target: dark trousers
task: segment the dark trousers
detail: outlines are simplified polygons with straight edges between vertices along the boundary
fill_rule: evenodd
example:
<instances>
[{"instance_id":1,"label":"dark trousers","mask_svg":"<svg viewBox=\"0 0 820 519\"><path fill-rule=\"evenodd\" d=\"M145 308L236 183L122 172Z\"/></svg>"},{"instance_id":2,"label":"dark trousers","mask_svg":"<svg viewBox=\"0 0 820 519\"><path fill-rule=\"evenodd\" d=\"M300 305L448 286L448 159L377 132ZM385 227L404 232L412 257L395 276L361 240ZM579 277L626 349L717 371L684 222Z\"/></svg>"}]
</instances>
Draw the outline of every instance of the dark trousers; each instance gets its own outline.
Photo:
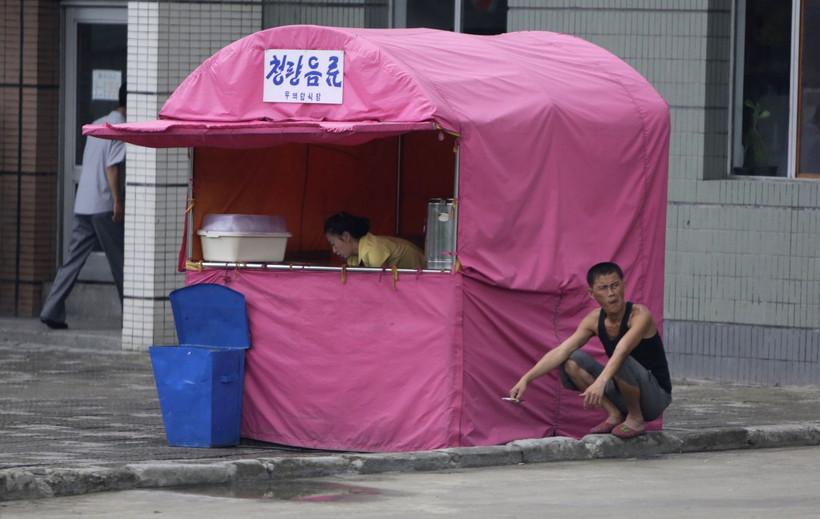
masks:
<instances>
[{"instance_id":1,"label":"dark trousers","mask_svg":"<svg viewBox=\"0 0 820 519\"><path fill-rule=\"evenodd\" d=\"M123 297L124 228L123 222L117 223L112 221L112 212L87 215L74 215L74 219L68 255L58 271L40 314L40 318L58 321L65 321L65 300L69 295L85 262L97 243L103 249L109 264L121 301Z\"/></svg>"}]
</instances>

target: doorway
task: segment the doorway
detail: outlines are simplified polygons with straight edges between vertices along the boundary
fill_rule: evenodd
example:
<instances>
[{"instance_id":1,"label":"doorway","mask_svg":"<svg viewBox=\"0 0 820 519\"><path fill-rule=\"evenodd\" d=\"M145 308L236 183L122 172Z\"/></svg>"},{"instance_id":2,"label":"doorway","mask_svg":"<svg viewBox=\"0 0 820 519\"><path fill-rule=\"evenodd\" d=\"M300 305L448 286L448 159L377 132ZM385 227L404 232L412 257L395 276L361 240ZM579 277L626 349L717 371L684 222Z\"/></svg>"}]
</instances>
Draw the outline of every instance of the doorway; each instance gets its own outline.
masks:
<instances>
[{"instance_id":1,"label":"doorway","mask_svg":"<svg viewBox=\"0 0 820 519\"><path fill-rule=\"evenodd\" d=\"M82 127L107 114L117 107L117 96L119 87L126 77L127 49L127 10L125 1L111 7L65 7L63 19L64 44L62 48L63 77L62 104L63 123L61 127L62 139L60 197L62 209L60 213L60 259L67 255L71 235L75 195L80 176L85 138L82 134ZM114 282L108 264L103 253L99 250L92 253L79 276L80 281Z\"/></svg>"}]
</instances>

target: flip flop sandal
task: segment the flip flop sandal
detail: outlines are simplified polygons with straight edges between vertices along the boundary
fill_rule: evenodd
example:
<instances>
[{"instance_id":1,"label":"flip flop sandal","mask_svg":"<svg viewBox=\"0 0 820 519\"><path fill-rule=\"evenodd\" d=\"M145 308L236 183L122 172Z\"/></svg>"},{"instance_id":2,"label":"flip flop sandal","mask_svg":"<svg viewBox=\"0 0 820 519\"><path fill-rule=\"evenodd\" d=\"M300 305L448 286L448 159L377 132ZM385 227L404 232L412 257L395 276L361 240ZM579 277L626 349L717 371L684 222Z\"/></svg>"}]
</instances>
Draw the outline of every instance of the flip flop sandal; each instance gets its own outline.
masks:
<instances>
[{"instance_id":1,"label":"flip flop sandal","mask_svg":"<svg viewBox=\"0 0 820 519\"><path fill-rule=\"evenodd\" d=\"M603 421L591 429L588 434L607 434L611 432L615 428L617 424L613 424L606 421Z\"/></svg>"},{"instance_id":2,"label":"flip flop sandal","mask_svg":"<svg viewBox=\"0 0 820 519\"><path fill-rule=\"evenodd\" d=\"M628 439L636 437L641 435L645 433L645 430L640 430L634 429L622 423L613 428L611 432L614 436L624 439Z\"/></svg>"}]
</instances>

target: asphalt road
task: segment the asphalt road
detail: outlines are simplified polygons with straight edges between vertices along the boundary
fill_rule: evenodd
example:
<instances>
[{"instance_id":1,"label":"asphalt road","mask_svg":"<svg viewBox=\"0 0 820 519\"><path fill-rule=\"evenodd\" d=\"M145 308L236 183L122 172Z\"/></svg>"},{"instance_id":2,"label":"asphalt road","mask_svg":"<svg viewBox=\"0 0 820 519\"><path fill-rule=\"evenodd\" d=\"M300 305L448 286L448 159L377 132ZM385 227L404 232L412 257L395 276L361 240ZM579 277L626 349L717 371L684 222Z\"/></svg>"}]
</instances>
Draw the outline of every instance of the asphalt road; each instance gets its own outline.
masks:
<instances>
[{"instance_id":1,"label":"asphalt road","mask_svg":"<svg viewBox=\"0 0 820 519\"><path fill-rule=\"evenodd\" d=\"M182 490L147 490L112 492L70 497L0 503L0 518L116 517L120 519L154 517L206 519L211 517L284 518L359 517L363 518L474 517L504 518L531 517L582 518L662 518L669 519L726 518L818 518L820 499L817 483L820 479L820 447L752 450L668 456L664 458L550 463L448 472L390 474L328 478L259 486Z\"/></svg>"}]
</instances>

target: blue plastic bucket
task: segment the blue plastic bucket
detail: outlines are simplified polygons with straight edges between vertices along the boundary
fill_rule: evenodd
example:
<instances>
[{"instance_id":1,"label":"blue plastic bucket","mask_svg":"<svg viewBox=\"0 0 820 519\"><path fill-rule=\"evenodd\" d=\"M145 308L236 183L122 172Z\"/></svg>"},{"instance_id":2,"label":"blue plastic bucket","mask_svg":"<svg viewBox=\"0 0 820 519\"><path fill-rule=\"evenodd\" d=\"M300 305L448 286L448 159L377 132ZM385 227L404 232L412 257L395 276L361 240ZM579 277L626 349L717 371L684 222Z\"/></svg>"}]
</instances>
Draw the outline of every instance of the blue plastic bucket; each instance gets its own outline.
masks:
<instances>
[{"instance_id":1,"label":"blue plastic bucket","mask_svg":"<svg viewBox=\"0 0 820 519\"><path fill-rule=\"evenodd\" d=\"M176 290L170 295L180 346L151 346L150 353L168 443L173 446L198 447L213 447L230 446L239 444L243 387L245 350L250 346L244 295L220 285L200 284Z\"/></svg>"}]
</instances>

